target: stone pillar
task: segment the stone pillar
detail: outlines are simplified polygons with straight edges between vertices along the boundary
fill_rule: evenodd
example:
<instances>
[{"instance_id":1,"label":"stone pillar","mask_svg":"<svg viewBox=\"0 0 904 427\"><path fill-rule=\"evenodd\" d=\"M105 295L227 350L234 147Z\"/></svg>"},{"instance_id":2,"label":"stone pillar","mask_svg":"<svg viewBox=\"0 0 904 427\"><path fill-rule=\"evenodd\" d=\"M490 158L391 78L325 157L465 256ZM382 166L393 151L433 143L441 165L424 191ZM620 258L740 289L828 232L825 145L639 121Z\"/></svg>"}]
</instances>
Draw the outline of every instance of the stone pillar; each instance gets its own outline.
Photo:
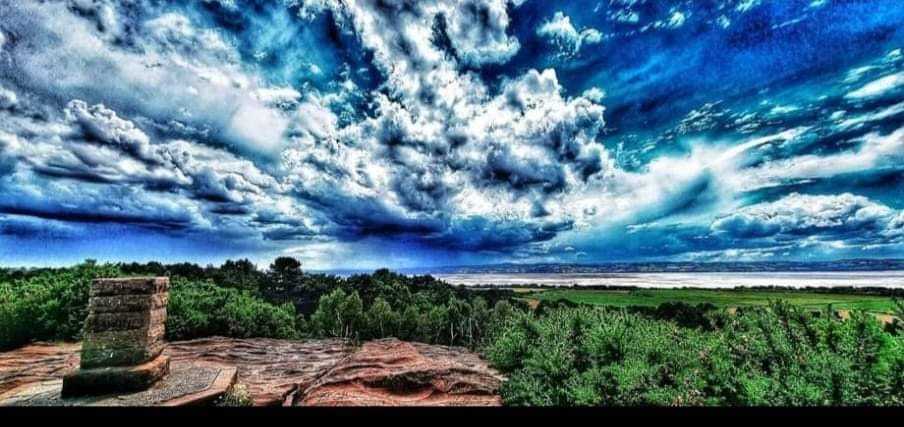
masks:
<instances>
[{"instance_id":1,"label":"stone pillar","mask_svg":"<svg viewBox=\"0 0 904 427\"><path fill-rule=\"evenodd\" d=\"M169 372L169 358L162 355L165 344L164 338L169 282L167 277L146 278L97 279L92 283L89 302L89 313L86 321L79 369L65 376L61 393L63 397L131 392L147 389Z\"/></svg>"}]
</instances>

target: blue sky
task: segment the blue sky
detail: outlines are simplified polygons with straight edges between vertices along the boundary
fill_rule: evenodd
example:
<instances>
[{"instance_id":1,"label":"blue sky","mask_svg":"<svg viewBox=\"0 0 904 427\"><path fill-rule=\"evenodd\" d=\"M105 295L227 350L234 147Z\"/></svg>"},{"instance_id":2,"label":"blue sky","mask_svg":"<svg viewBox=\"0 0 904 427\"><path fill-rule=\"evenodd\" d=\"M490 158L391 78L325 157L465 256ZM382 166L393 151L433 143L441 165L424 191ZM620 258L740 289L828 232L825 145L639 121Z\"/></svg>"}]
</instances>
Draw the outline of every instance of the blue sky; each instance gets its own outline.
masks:
<instances>
[{"instance_id":1,"label":"blue sky","mask_svg":"<svg viewBox=\"0 0 904 427\"><path fill-rule=\"evenodd\" d=\"M896 0L563 1L509 0L420 1L246 0L66 0L25 2L0 0L0 265L63 265L84 259L218 262L226 258L247 257L263 264L280 255L296 256L309 268L413 267L504 262L710 261L803 260L904 257L904 4Z\"/></svg>"}]
</instances>

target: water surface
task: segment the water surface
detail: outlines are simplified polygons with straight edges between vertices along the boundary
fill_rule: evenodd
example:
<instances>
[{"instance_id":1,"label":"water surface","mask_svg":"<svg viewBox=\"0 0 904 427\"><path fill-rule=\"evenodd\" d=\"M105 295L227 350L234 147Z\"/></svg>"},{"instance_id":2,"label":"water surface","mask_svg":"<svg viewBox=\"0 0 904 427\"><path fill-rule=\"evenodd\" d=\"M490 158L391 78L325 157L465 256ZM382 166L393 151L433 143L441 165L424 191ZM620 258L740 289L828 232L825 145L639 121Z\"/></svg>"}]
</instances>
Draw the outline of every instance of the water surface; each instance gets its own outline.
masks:
<instances>
[{"instance_id":1,"label":"water surface","mask_svg":"<svg viewBox=\"0 0 904 427\"><path fill-rule=\"evenodd\" d=\"M682 273L551 273L486 274L482 273L460 274L439 274L435 276L451 284L471 286L482 285L516 286L521 285L568 286L631 286L645 288L723 288L777 286L800 288L815 287L871 287L904 288L904 271L875 271L869 272L754 272L728 273L724 272Z\"/></svg>"}]
</instances>

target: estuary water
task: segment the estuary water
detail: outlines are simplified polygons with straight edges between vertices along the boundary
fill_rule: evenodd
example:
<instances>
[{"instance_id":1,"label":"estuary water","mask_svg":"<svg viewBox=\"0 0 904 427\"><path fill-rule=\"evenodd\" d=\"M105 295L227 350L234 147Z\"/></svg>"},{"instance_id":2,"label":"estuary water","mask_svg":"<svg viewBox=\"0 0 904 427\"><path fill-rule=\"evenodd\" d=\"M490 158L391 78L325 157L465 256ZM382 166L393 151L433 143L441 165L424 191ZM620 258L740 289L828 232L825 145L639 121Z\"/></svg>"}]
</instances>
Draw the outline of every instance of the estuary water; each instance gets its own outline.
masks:
<instances>
[{"instance_id":1,"label":"estuary water","mask_svg":"<svg viewBox=\"0 0 904 427\"><path fill-rule=\"evenodd\" d=\"M481 273L463 274L438 274L434 276L452 284L470 286L483 285L512 286L524 285L565 286L631 286L643 288L723 288L777 286L800 288L815 287L879 287L904 289L904 271L871 271L867 272L756 272L652 273L576 273L572 274L550 273L490 274Z\"/></svg>"}]
</instances>

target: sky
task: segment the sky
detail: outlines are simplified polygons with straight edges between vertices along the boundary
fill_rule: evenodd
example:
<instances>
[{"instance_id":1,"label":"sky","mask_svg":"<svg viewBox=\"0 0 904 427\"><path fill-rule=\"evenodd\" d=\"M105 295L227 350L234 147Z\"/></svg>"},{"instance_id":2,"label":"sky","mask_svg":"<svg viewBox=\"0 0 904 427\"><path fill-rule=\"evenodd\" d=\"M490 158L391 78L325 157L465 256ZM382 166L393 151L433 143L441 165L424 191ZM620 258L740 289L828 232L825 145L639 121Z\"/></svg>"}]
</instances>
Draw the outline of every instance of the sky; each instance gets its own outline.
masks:
<instances>
[{"instance_id":1,"label":"sky","mask_svg":"<svg viewBox=\"0 0 904 427\"><path fill-rule=\"evenodd\" d=\"M309 269L448 266L506 262L749 261L904 257L904 2L897 0L548 1L532 0L0 0L0 266L67 265L84 259L213 263L242 256L264 265L277 256L294 256Z\"/></svg>"}]
</instances>

